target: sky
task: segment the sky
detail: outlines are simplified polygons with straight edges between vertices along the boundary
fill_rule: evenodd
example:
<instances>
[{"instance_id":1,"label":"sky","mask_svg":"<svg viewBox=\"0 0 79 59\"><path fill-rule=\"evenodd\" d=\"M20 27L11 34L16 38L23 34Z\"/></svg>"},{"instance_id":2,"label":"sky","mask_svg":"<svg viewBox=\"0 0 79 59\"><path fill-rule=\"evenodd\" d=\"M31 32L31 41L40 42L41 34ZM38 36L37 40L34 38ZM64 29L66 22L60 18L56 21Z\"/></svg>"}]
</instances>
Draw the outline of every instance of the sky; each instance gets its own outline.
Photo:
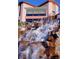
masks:
<instances>
[{"instance_id":1,"label":"sky","mask_svg":"<svg viewBox=\"0 0 79 59\"><path fill-rule=\"evenodd\" d=\"M18 0L18 2L26 2L33 5L37 6L47 1L48 0ZM60 0L53 0L59 5L60 5Z\"/></svg>"}]
</instances>

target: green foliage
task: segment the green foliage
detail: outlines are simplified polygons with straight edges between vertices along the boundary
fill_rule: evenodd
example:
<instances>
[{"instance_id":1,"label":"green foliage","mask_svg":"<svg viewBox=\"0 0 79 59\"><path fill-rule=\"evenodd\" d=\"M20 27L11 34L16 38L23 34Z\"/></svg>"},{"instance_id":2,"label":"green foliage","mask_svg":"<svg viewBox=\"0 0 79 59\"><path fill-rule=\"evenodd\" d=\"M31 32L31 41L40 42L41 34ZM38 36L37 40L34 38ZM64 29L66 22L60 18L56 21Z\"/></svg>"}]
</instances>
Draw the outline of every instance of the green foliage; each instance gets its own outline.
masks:
<instances>
[{"instance_id":1,"label":"green foliage","mask_svg":"<svg viewBox=\"0 0 79 59\"><path fill-rule=\"evenodd\" d=\"M18 22L18 26L23 26L27 23L24 22Z\"/></svg>"}]
</instances>

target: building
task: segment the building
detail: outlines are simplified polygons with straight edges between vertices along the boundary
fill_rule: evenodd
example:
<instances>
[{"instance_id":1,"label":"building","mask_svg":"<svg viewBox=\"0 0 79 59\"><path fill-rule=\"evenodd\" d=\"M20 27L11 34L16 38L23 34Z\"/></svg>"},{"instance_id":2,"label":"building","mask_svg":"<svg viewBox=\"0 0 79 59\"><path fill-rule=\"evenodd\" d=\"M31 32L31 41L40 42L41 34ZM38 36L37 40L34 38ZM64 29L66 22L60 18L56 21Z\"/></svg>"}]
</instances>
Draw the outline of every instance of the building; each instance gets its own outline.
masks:
<instances>
[{"instance_id":1,"label":"building","mask_svg":"<svg viewBox=\"0 0 79 59\"><path fill-rule=\"evenodd\" d=\"M26 2L23 2L19 3L19 18L22 22L26 22L26 20L38 20L39 18L39 20L46 17L51 16L53 16L59 13L59 7L54 1L50 0L49 0L44 3L38 6L35 6L30 4Z\"/></svg>"}]
</instances>

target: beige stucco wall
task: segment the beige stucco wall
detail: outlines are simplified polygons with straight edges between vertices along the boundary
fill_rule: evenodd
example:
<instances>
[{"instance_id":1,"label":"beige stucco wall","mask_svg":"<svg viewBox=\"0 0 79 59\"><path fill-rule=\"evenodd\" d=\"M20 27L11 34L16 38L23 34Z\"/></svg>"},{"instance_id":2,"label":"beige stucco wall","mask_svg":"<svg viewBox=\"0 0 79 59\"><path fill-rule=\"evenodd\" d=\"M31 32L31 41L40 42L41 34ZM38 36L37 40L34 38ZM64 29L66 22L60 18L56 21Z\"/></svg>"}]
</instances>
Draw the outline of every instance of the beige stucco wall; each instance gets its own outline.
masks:
<instances>
[{"instance_id":1,"label":"beige stucco wall","mask_svg":"<svg viewBox=\"0 0 79 59\"><path fill-rule=\"evenodd\" d=\"M59 8L55 3L56 8L55 11L57 15L59 12Z\"/></svg>"},{"instance_id":2,"label":"beige stucco wall","mask_svg":"<svg viewBox=\"0 0 79 59\"><path fill-rule=\"evenodd\" d=\"M49 16L50 16L54 15L58 13L58 7L55 3L49 2L48 5L48 12ZM52 12L55 11L55 13Z\"/></svg>"},{"instance_id":3,"label":"beige stucco wall","mask_svg":"<svg viewBox=\"0 0 79 59\"><path fill-rule=\"evenodd\" d=\"M25 22L26 20L26 11L27 13L26 9L29 8L33 8L33 7L27 4L23 3L21 6L21 16L20 17L22 22Z\"/></svg>"}]
</instances>

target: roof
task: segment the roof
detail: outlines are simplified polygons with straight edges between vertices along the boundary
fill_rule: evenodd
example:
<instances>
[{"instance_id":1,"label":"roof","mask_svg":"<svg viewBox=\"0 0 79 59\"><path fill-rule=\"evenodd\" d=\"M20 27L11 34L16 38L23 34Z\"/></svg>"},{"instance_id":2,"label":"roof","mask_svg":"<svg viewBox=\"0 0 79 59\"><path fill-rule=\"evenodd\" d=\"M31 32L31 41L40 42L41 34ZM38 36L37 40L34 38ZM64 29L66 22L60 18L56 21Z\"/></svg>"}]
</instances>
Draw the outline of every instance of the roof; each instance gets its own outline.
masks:
<instances>
[{"instance_id":1,"label":"roof","mask_svg":"<svg viewBox=\"0 0 79 59\"><path fill-rule=\"evenodd\" d=\"M20 4L25 3L32 6L36 7L41 6L49 2L50 1L54 3L59 6L59 2L60 4L59 0L53 0L55 1L49 0L19 0L19 5L22 5Z\"/></svg>"},{"instance_id":2,"label":"roof","mask_svg":"<svg viewBox=\"0 0 79 59\"><path fill-rule=\"evenodd\" d=\"M19 4L21 2L25 2L30 4L36 6L40 5L47 1L48 0L19 0Z\"/></svg>"},{"instance_id":3,"label":"roof","mask_svg":"<svg viewBox=\"0 0 79 59\"><path fill-rule=\"evenodd\" d=\"M25 2L21 2L17 5L20 5L24 3L34 7L38 7L37 6L29 4L30 3Z\"/></svg>"},{"instance_id":4,"label":"roof","mask_svg":"<svg viewBox=\"0 0 79 59\"><path fill-rule=\"evenodd\" d=\"M26 2L21 2L17 5L20 5L24 3L34 7L39 7L44 5L50 1L47 1L37 6L31 4ZM56 2L52 1L51 2L55 4L59 7L59 6Z\"/></svg>"}]
</instances>

